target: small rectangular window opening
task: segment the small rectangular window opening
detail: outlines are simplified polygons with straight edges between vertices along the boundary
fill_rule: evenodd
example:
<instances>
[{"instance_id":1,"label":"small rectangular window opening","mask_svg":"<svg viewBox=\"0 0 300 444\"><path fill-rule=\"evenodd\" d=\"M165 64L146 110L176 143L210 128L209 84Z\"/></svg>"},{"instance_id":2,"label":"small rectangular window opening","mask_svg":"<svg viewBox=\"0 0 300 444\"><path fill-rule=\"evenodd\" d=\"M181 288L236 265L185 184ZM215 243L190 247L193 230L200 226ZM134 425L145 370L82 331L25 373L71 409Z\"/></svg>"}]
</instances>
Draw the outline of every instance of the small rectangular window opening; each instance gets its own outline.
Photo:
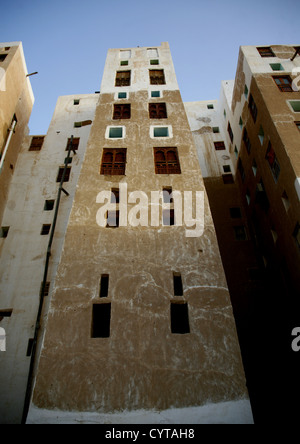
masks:
<instances>
[{"instance_id":1,"label":"small rectangular window opening","mask_svg":"<svg viewBox=\"0 0 300 444\"><path fill-rule=\"evenodd\" d=\"M54 206L55 200L46 200L44 206L44 211L49 211L53 210Z\"/></svg>"},{"instance_id":2,"label":"small rectangular window opening","mask_svg":"<svg viewBox=\"0 0 300 444\"><path fill-rule=\"evenodd\" d=\"M119 227L119 210L115 211L107 211L107 223L106 227L109 228L114 228Z\"/></svg>"},{"instance_id":3,"label":"small rectangular window opening","mask_svg":"<svg viewBox=\"0 0 300 444\"><path fill-rule=\"evenodd\" d=\"M51 225L52 224L43 224L41 231L41 233L39 234L44 235L48 235L50 231Z\"/></svg>"},{"instance_id":4,"label":"small rectangular window opening","mask_svg":"<svg viewBox=\"0 0 300 444\"><path fill-rule=\"evenodd\" d=\"M179 273L173 273L173 278L174 292L174 296L183 296L183 288L181 274Z\"/></svg>"},{"instance_id":5,"label":"small rectangular window opening","mask_svg":"<svg viewBox=\"0 0 300 444\"><path fill-rule=\"evenodd\" d=\"M154 137L169 137L169 128L167 127L155 127L153 131L153 133Z\"/></svg>"},{"instance_id":6,"label":"small rectangular window opening","mask_svg":"<svg viewBox=\"0 0 300 444\"><path fill-rule=\"evenodd\" d=\"M64 170L64 167L60 167L58 173L57 177L56 182L61 182ZM70 177L71 167L67 167L64 179L64 182L68 182Z\"/></svg>"},{"instance_id":7,"label":"small rectangular window opening","mask_svg":"<svg viewBox=\"0 0 300 444\"><path fill-rule=\"evenodd\" d=\"M120 192L119 188L112 188L111 191L111 203L116 203L118 204L120 200Z\"/></svg>"},{"instance_id":8,"label":"small rectangular window opening","mask_svg":"<svg viewBox=\"0 0 300 444\"><path fill-rule=\"evenodd\" d=\"M9 228L11 227L6 227L4 226L0 228L0 238L6 238L8 236Z\"/></svg>"},{"instance_id":9,"label":"small rectangular window opening","mask_svg":"<svg viewBox=\"0 0 300 444\"><path fill-rule=\"evenodd\" d=\"M108 297L109 278L109 275L107 274L103 274L101 275L100 284L100 290L99 297L101 298Z\"/></svg>"},{"instance_id":10,"label":"small rectangular window opening","mask_svg":"<svg viewBox=\"0 0 300 444\"><path fill-rule=\"evenodd\" d=\"M29 149L29 151L40 151L42 147L44 140L44 136L33 136L31 142Z\"/></svg>"},{"instance_id":11,"label":"small rectangular window opening","mask_svg":"<svg viewBox=\"0 0 300 444\"><path fill-rule=\"evenodd\" d=\"M171 303L171 332L174 334L183 334L190 333L189 321L188 310L188 304L186 303Z\"/></svg>"},{"instance_id":12,"label":"small rectangular window opening","mask_svg":"<svg viewBox=\"0 0 300 444\"><path fill-rule=\"evenodd\" d=\"M154 98L159 98L160 96L160 91L151 91L151 97Z\"/></svg>"},{"instance_id":13,"label":"small rectangular window opening","mask_svg":"<svg viewBox=\"0 0 300 444\"><path fill-rule=\"evenodd\" d=\"M111 303L100 304L94 304L92 314L92 321L91 338L108 338L110 335L110 331L111 309Z\"/></svg>"},{"instance_id":14,"label":"small rectangular window opening","mask_svg":"<svg viewBox=\"0 0 300 444\"><path fill-rule=\"evenodd\" d=\"M172 188L173 187L164 187L163 190L163 202L166 203L173 203Z\"/></svg>"},{"instance_id":15,"label":"small rectangular window opening","mask_svg":"<svg viewBox=\"0 0 300 444\"><path fill-rule=\"evenodd\" d=\"M13 310L11 309L0 309L0 320L1 322L3 318L6 317L11 317L12 313Z\"/></svg>"},{"instance_id":16,"label":"small rectangular window opening","mask_svg":"<svg viewBox=\"0 0 300 444\"><path fill-rule=\"evenodd\" d=\"M31 338L28 341L28 343L26 355L28 357L30 357L32 353L32 351L34 340L35 339Z\"/></svg>"},{"instance_id":17,"label":"small rectangular window opening","mask_svg":"<svg viewBox=\"0 0 300 444\"><path fill-rule=\"evenodd\" d=\"M121 127L112 127L110 128L109 129L109 138L122 138L123 136L123 128Z\"/></svg>"},{"instance_id":18,"label":"small rectangular window opening","mask_svg":"<svg viewBox=\"0 0 300 444\"><path fill-rule=\"evenodd\" d=\"M48 297L47 296L49 295L50 283L48 280L45 284L44 290L44 294L42 296L43 288L43 282L41 282L40 292L40 296Z\"/></svg>"},{"instance_id":19,"label":"small rectangular window opening","mask_svg":"<svg viewBox=\"0 0 300 444\"><path fill-rule=\"evenodd\" d=\"M166 226L173 226L175 223L174 213L174 209L165 209L167 210L163 210L163 225Z\"/></svg>"}]
</instances>

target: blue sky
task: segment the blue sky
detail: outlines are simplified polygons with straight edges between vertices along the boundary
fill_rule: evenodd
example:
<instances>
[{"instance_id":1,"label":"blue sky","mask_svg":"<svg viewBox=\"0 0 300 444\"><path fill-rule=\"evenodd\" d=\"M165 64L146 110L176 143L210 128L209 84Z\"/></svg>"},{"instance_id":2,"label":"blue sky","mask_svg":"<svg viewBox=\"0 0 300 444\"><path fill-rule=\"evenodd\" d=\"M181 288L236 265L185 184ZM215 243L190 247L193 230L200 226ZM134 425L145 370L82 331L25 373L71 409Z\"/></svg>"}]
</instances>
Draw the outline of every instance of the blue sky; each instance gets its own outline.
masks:
<instances>
[{"instance_id":1,"label":"blue sky","mask_svg":"<svg viewBox=\"0 0 300 444\"><path fill-rule=\"evenodd\" d=\"M37 75L30 77L35 97L35 102L29 125L31 134L46 134L59 95L93 93L99 89L108 48L118 48L142 46L155 46L164 41L169 42L183 101L211 100L219 98L221 80L233 79L235 75L239 45L300 44L299 20L300 14L300 0L253 0L249 1L239 0L153 0L149 1L141 0L14 0L13 2L0 0L1 12L0 42L22 41L29 72L39 71Z\"/></svg>"}]
</instances>

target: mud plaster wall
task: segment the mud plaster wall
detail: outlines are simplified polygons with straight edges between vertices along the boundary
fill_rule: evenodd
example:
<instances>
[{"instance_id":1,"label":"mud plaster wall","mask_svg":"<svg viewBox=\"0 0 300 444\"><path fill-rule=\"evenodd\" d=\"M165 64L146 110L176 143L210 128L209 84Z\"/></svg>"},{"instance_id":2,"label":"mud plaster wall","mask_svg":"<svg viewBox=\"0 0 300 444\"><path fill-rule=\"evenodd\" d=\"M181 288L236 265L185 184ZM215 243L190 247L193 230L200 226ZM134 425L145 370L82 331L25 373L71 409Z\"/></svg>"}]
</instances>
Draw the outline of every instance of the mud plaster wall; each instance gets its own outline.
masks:
<instances>
[{"instance_id":1,"label":"mud plaster wall","mask_svg":"<svg viewBox=\"0 0 300 444\"><path fill-rule=\"evenodd\" d=\"M115 229L101 228L96 224L96 213L100 206L96 202L96 195L103 190L109 190L122 182L128 183L128 191L141 190L148 194L165 186L172 186L174 190L205 190L179 91L164 91L164 100L167 104L169 125L173 125L173 139L159 141L149 138L149 125L154 123L148 119L148 91L141 91L130 95L131 120L122 122L126 127L126 140L108 140L104 138L107 125L116 124L112 119L113 94L101 94L74 200L49 312L46 333L40 359L33 400L35 407L50 409L105 412L140 409L163 409L239 399L247 396L239 349L228 291L219 253L215 233L206 195L205 200L205 231L201 238L186 238L185 227L120 227ZM153 146L178 146L182 175L156 175L154 169ZM126 176L104 176L99 174L103 147L127 147ZM111 302L110 338L91 338L92 304ZM190 334L172 334L170 327L170 301L188 301ZM185 296L175 298L173 291L173 272L181 272ZM101 274L109 274L110 281L108 297L99 299L99 283Z\"/></svg>"}]
</instances>

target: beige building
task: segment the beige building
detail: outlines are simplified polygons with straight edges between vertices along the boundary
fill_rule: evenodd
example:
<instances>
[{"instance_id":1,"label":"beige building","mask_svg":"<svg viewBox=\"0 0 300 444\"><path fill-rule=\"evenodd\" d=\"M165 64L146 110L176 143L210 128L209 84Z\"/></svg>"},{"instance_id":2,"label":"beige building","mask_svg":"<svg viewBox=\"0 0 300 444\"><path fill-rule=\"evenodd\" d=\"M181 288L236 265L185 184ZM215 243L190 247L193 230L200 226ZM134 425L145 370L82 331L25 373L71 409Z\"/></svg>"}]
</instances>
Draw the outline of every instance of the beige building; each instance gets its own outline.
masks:
<instances>
[{"instance_id":1,"label":"beige building","mask_svg":"<svg viewBox=\"0 0 300 444\"><path fill-rule=\"evenodd\" d=\"M51 422L153 422L186 423L193 418L195 422L253 422L231 304L207 197L193 140L178 87L168 43L163 43L160 47L146 48L112 49L108 51L99 97L65 233L62 252L53 283L44 336L35 376L35 385L27 419L28 423ZM53 130L58 123L53 119Z\"/></svg>"},{"instance_id":2,"label":"beige building","mask_svg":"<svg viewBox=\"0 0 300 444\"><path fill-rule=\"evenodd\" d=\"M300 368L298 354L292 349L293 329L299 325L300 263L299 145L300 141L299 124L300 101L299 82L300 65L299 46L287 45L241 46L235 81L223 81L220 102L198 102L186 104L187 115L197 148L200 165L208 195L234 311L239 336L250 397L256 422L265 422L269 419L292 423L297 413L296 407L299 397L298 380Z\"/></svg>"}]
</instances>

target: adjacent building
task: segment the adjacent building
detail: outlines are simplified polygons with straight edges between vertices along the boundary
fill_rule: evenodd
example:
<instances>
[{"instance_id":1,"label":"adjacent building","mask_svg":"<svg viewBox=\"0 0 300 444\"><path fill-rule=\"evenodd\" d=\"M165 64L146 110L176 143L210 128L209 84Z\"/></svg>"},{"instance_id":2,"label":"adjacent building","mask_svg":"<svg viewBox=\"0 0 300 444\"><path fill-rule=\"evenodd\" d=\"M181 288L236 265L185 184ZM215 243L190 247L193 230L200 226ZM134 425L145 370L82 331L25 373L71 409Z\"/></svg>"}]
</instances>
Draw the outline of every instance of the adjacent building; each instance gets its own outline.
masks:
<instances>
[{"instance_id":1,"label":"adjacent building","mask_svg":"<svg viewBox=\"0 0 300 444\"><path fill-rule=\"evenodd\" d=\"M235 81L223 81L220 101L189 103L185 105L195 142L216 229L220 250L232 301L254 415L258 422L268 418L292 421L299 394L297 390L299 369L299 357L292 349L292 331L299 323L300 261L299 222L300 218L299 187L299 145L300 141L299 124L300 98L299 85L300 59L298 46L275 45L258 47L244 45L240 50Z\"/></svg>"},{"instance_id":2,"label":"adjacent building","mask_svg":"<svg viewBox=\"0 0 300 444\"><path fill-rule=\"evenodd\" d=\"M28 132L28 124L34 101L33 93L28 76L23 50L22 42L9 42L5 43L0 43L0 223L2 218L9 190L10 181L13 175L21 144L24 137ZM5 236L7 228L1 229L1 237Z\"/></svg>"},{"instance_id":3,"label":"adjacent building","mask_svg":"<svg viewBox=\"0 0 300 444\"><path fill-rule=\"evenodd\" d=\"M36 344L36 334L42 338L57 267L59 261L72 204L98 97L98 94L80 95L59 97L47 134L35 136L28 135L23 139L8 192L7 202L2 221L2 231L5 226L8 234L0 240L1 265L0 272L0 324L6 331L6 352L0 354L0 389L1 393L0 423L21 423L25 399L29 397L32 380L32 366L37 361L40 344ZM68 194L62 193L54 232L52 232L60 184L65 165L66 169L63 185ZM50 243L49 238L54 236L50 252L51 258L45 274L48 251ZM73 136L73 150L69 156L67 150L71 136Z\"/></svg>"}]
</instances>

